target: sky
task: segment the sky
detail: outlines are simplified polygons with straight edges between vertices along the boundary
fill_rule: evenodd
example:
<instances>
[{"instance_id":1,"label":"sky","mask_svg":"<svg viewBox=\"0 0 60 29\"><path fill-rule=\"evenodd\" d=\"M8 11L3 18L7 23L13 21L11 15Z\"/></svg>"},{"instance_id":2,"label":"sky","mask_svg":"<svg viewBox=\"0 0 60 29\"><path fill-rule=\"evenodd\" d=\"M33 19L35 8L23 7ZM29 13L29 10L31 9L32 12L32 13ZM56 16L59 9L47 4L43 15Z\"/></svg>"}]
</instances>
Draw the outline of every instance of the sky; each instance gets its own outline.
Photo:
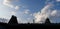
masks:
<instances>
[{"instance_id":1,"label":"sky","mask_svg":"<svg viewBox=\"0 0 60 29\"><path fill-rule=\"evenodd\" d=\"M60 0L0 0L0 18L5 18L9 20L10 20L11 16L13 15L17 16L18 23L29 23L27 22L33 23L33 19L35 19L35 22L38 23L45 23L43 22L47 19L45 18L49 18L52 23L60 23Z\"/></svg>"}]
</instances>

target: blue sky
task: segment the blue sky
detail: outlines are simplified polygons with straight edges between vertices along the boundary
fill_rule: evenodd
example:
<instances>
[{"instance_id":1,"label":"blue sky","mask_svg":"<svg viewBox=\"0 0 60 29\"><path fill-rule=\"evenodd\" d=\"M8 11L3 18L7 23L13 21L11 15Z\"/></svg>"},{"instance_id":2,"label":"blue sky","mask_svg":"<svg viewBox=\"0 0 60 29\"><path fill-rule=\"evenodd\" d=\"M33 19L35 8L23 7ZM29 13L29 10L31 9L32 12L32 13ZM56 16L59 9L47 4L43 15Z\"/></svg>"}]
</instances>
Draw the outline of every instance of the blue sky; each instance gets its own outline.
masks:
<instances>
[{"instance_id":1,"label":"blue sky","mask_svg":"<svg viewBox=\"0 0 60 29\"><path fill-rule=\"evenodd\" d=\"M53 18L51 18L52 15L51 16L50 15L48 15L51 21L52 20L51 22L56 23L56 22L58 23L58 22L60 22L59 20L60 18L59 18L60 16L58 17L57 14L59 14L60 11L60 0L0 0L0 18L6 18L6 19L10 19L12 15L14 15L17 16L18 20L19 23L27 23L27 22L32 22L33 19L39 20L38 18L40 18L39 16L41 16L42 13L44 11L42 10L46 5L50 4L54 6L51 6L51 8L49 7L48 10L50 10L52 12L48 14L53 14L56 15L56 18L58 18L58 19L54 19L55 17L53 16ZM35 16L38 16L38 18L35 17ZM44 19L40 19L40 20L44 20ZM42 17L42 18L45 18L45 17ZM41 12L41 14L39 12ZM39 22L39 21L36 21ZM55 11L55 10L57 10ZM34 14L36 14L34 15ZM37 14L39 14L37 15ZM50 9L49 8L50 8ZM42 11L42 12L41 11ZM48 11L47 11L48 12ZM53 13L54 12L54 13ZM57 21L56 21L57 20Z\"/></svg>"}]
</instances>

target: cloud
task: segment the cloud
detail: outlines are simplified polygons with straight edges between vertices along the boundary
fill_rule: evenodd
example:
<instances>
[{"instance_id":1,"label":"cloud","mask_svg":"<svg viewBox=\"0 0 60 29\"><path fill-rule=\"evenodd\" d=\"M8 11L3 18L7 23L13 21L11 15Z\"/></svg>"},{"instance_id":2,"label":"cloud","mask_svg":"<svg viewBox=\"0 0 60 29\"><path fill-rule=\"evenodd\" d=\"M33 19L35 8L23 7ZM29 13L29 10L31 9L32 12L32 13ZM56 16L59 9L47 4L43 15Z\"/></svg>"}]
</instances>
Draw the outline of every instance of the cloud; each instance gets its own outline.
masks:
<instances>
[{"instance_id":1,"label":"cloud","mask_svg":"<svg viewBox=\"0 0 60 29\"><path fill-rule=\"evenodd\" d=\"M13 11L12 10L11 15L15 15L17 13Z\"/></svg>"},{"instance_id":2,"label":"cloud","mask_svg":"<svg viewBox=\"0 0 60 29\"><path fill-rule=\"evenodd\" d=\"M55 23L60 23L60 10L53 10L49 18L51 19L49 20L53 20L50 22Z\"/></svg>"},{"instance_id":3,"label":"cloud","mask_svg":"<svg viewBox=\"0 0 60 29\"><path fill-rule=\"evenodd\" d=\"M31 10L27 9L23 12L26 14L29 14L29 11Z\"/></svg>"},{"instance_id":4,"label":"cloud","mask_svg":"<svg viewBox=\"0 0 60 29\"><path fill-rule=\"evenodd\" d=\"M4 0L3 3L5 5L12 8L15 7L11 4L12 0Z\"/></svg>"},{"instance_id":5,"label":"cloud","mask_svg":"<svg viewBox=\"0 0 60 29\"><path fill-rule=\"evenodd\" d=\"M41 10L42 11L34 14L36 20L34 21L37 23L41 23L45 21L45 19L50 15L48 15L50 12L50 10L48 10L51 6L52 5L47 5ZM49 13L48 14L48 12L49 12Z\"/></svg>"},{"instance_id":6,"label":"cloud","mask_svg":"<svg viewBox=\"0 0 60 29\"><path fill-rule=\"evenodd\" d=\"M35 23L44 23L46 19L47 18L52 19L56 18L54 19L58 20L56 19L60 17L60 10L50 10L50 8L54 5L47 4L49 5L46 5L42 10L41 8L41 12L39 11L38 13L34 13L34 18L35 16L34 20L35 18Z\"/></svg>"},{"instance_id":7,"label":"cloud","mask_svg":"<svg viewBox=\"0 0 60 29\"><path fill-rule=\"evenodd\" d=\"M58 17L60 17L60 10L53 10L51 14L51 16Z\"/></svg>"},{"instance_id":8,"label":"cloud","mask_svg":"<svg viewBox=\"0 0 60 29\"><path fill-rule=\"evenodd\" d=\"M17 17L18 23L22 23L22 19Z\"/></svg>"},{"instance_id":9,"label":"cloud","mask_svg":"<svg viewBox=\"0 0 60 29\"><path fill-rule=\"evenodd\" d=\"M46 12L51 10L47 10L52 6L49 4L48 5L44 7L41 11L42 14L47 13L49 12Z\"/></svg>"},{"instance_id":10,"label":"cloud","mask_svg":"<svg viewBox=\"0 0 60 29\"><path fill-rule=\"evenodd\" d=\"M53 10L51 14L53 16L55 16L57 14L57 10Z\"/></svg>"},{"instance_id":11,"label":"cloud","mask_svg":"<svg viewBox=\"0 0 60 29\"><path fill-rule=\"evenodd\" d=\"M58 2L60 2L60 0L55 0Z\"/></svg>"},{"instance_id":12,"label":"cloud","mask_svg":"<svg viewBox=\"0 0 60 29\"><path fill-rule=\"evenodd\" d=\"M16 6L15 9L18 10L19 8L19 6Z\"/></svg>"}]
</instances>

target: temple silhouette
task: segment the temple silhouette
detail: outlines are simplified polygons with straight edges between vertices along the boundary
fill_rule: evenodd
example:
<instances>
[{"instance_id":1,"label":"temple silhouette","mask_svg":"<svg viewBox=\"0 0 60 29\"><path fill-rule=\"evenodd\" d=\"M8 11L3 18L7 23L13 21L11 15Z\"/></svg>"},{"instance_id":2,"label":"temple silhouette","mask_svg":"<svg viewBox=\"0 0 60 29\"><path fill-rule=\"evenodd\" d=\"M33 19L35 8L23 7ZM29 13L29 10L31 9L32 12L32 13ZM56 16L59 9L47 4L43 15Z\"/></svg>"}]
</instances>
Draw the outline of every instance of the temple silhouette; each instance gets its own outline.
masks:
<instances>
[{"instance_id":1,"label":"temple silhouette","mask_svg":"<svg viewBox=\"0 0 60 29\"><path fill-rule=\"evenodd\" d=\"M50 24L51 23L48 17L45 21L45 24Z\"/></svg>"},{"instance_id":2,"label":"temple silhouette","mask_svg":"<svg viewBox=\"0 0 60 29\"><path fill-rule=\"evenodd\" d=\"M17 17L13 15L12 16L8 23L4 23L0 22L0 29L16 29L20 28L18 29L24 28L28 28L26 27L32 28L33 26L33 28L37 27L41 28L42 26L42 28L48 26L46 27L50 26L49 27L55 26L53 27L60 26L60 24L54 24L50 22L49 18L46 18L45 22L43 24L39 24L35 23L35 20L33 18L33 23L30 24L29 22L26 24L20 24L22 23L18 24Z\"/></svg>"},{"instance_id":3,"label":"temple silhouette","mask_svg":"<svg viewBox=\"0 0 60 29\"><path fill-rule=\"evenodd\" d=\"M9 22L7 23L10 24L18 24L17 17L13 15L12 16ZM51 23L48 17L47 19L46 19L44 24L50 24ZM33 23L35 23L35 20L33 18ZM28 23L29 25L29 22Z\"/></svg>"},{"instance_id":4,"label":"temple silhouette","mask_svg":"<svg viewBox=\"0 0 60 29\"><path fill-rule=\"evenodd\" d=\"M9 22L7 23L10 24L18 24L17 17L13 15L12 16Z\"/></svg>"}]
</instances>

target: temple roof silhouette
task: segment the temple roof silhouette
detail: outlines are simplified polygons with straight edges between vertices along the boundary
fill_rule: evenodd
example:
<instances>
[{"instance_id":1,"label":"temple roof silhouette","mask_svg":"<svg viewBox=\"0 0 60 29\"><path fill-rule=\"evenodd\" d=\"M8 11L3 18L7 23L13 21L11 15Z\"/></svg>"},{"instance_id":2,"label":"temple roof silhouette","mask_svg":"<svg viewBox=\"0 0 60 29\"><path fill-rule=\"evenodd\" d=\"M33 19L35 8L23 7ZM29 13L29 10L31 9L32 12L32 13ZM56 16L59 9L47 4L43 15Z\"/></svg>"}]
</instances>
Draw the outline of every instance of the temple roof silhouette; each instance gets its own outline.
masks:
<instances>
[{"instance_id":1,"label":"temple roof silhouette","mask_svg":"<svg viewBox=\"0 0 60 29\"><path fill-rule=\"evenodd\" d=\"M51 23L48 17L45 21L45 24L50 24Z\"/></svg>"},{"instance_id":2,"label":"temple roof silhouette","mask_svg":"<svg viewBox=\"0 0 60 29\"><path fill-rule=\"evenodd\" d=\"M13 15L12 16L9 22L7 23L10 24L18 24L17 17Z\"/></svg>"}]
</instances>

